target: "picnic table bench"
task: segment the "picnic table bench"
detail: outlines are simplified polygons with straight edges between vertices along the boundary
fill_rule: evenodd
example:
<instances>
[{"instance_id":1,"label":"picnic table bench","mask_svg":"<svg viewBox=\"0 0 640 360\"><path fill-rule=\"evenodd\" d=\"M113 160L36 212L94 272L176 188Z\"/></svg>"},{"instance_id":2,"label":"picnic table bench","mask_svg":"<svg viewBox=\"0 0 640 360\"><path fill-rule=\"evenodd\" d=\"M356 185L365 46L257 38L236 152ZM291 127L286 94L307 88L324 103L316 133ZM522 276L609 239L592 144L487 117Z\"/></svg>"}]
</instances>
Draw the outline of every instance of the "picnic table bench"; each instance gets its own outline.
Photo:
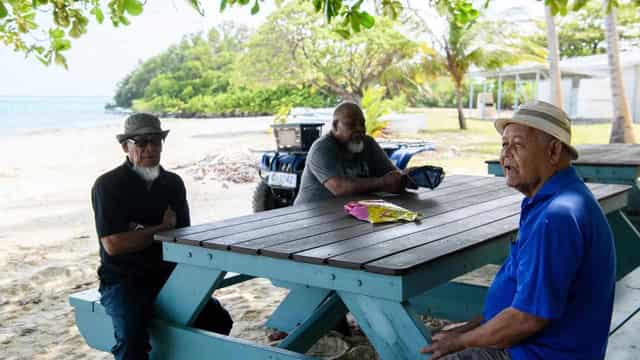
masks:
<instances>
[{"instance_id":1,"label":"picnic table bench","mask_svg":"<svg viewBox=\"0 0 640 360\"><path fill-rule=\"evenodd\" d=\"M279 209L175 230L157 235L156 239L163 242L164 260L178 263L176 268L156 299L156 311L151 333L153 359L205 359L214 354L219 358L258 359L309 359L304 353L350 311L382 359L425 359L418 351L430 341L430 333L421 320L419 314L435 314L449 319L463 318L481 312L486 288L452 282L456 277L488 264L502 262L508 253L508 243L516 237L522 195L504 185L504 180L496 177L450 176L437 190L384 197L389 201L421 213L421 220L415 223L398 223L375 225L358 221L345 214L342 208L346 200L340 199ZM275 348L195 329L190 327L206 300L222 285L227 272L271 279L276 285L289 287L290 292L273 314L267 326L290 332L288 336ZM77 296L71 299L80 331L90 345L101 350L108 350L113 342L111 323L96 298ZM626 205L629 186L610 184L588 184L610 219L617 216ZM629 222L613 223L615 236L634 236L640 242L640 237Z\"/></svg>"}]
</instances>

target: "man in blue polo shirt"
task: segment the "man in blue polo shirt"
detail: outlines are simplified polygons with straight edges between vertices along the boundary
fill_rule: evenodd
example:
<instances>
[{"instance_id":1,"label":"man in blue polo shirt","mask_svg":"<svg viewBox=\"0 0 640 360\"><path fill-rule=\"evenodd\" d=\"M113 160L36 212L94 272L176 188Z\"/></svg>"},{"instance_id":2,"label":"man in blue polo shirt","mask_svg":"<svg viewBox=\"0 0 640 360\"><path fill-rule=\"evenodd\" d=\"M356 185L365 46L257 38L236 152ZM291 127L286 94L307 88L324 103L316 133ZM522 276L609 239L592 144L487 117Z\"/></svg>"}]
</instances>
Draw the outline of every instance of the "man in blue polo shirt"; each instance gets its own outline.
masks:
<instances>
[{"instance_id":1,"label":"man in blue polo shirt","mask_svg":"<svg viewBox=\"0 0 640 360\"><path fill-rule=\"evenodd\" d=\"M184 183L177 174L164 170L159 164L164 141L169 130L162 130L158 118L149 114L140 113L129 116L125 122L125 132L116 138L127 155L125 163L98 177L92 189L92 202L100 247L101 264L99 270L101 302L112 319L116 344L111 350L116 359L147 359L150 350L148 328L151 320L154 299L174 269L175 264L163 261L161 243L153 242L154 233L191 225ZM228 313L215 299L210 299L192 326L202 329L224 334L228 334L233 323Z\"/></svg>"},{"instance_id":2,"label":"man in blue polo shirt","mask_svg":"<svg viewBox=\"0 0 640 360\"><path fill-rule=\"evenodd\" d=\"M495 125L502 136L502 148L500 160L508 185L524 193L518 238L510 245L510 255L496 276L486 298L483 316L459 328L433 335L433 344L424 348L423 353L432 353L432 359L512 359L516 360L551 359L604 359L613 305L615 282L615 252L611 230L599 204L571 166L571 161L579 156L570 143L571 127L567 115L559 108L540 100L520 107L511 119L498 120Z\"/></svg>"}]
</instances>

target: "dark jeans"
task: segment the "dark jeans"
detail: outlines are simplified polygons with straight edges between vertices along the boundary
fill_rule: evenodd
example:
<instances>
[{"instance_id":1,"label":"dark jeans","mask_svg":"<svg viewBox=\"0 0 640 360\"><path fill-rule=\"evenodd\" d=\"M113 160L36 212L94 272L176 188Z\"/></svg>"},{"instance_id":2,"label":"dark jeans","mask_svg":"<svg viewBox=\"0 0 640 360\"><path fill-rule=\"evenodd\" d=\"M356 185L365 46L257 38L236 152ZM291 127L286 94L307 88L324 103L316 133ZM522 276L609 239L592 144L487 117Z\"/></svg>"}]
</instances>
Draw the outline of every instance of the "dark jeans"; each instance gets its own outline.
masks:
<instances>
[{"instance_id":1,"label":"dark jeans","mask_svg":"<svg viewBox=\"0 0 640 360\"><path fill-rule=\"evenodd\" d=\"M510 356L507 351L501 349L487 348L468 348L463 351L448 355L441 359L446 360L511 360Z\"/></svg>"},{"instance_id":2,"label":"dark jeans","mask_svg":"<svg viewBox=\"0 0 640 360\"><path fill-rule=\"evenodd\" d=\"M148 359L148 354L151 349L148 330L153 314L153 304L160 288L142 284L135 284L121 282L108 284L100 283L101 302L107 313L112 319L116 343L111 352L117 360L131 359L142 360ZM194 323L193 327L226 335L230 332L233 322L229 314L213 297L205 306Z\"/></svg>"}]
</instances>

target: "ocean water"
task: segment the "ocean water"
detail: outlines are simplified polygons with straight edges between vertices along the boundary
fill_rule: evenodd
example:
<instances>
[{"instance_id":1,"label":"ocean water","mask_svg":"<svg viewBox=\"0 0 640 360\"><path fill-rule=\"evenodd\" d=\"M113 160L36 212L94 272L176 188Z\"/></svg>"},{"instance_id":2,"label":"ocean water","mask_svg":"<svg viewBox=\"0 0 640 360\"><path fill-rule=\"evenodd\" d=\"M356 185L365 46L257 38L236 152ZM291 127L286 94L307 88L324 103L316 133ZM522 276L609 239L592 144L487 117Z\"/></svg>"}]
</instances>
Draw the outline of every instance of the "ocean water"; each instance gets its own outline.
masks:
<instances>
[{"instance_id":1,"label":"ocean water","mask_svg":"<svg viewBox=\"0 0 640 360\"><path fill-rule=\"evenodd\" d=\"M9 134L22 131L46 129L77 128L85 128L113 124L121 124L126 115L106 112L104 108L105 104L112 100L108 97L68 97L64 96L56 97L5 96L0 96L0 134Z\"/></svg>"}]
</instances>

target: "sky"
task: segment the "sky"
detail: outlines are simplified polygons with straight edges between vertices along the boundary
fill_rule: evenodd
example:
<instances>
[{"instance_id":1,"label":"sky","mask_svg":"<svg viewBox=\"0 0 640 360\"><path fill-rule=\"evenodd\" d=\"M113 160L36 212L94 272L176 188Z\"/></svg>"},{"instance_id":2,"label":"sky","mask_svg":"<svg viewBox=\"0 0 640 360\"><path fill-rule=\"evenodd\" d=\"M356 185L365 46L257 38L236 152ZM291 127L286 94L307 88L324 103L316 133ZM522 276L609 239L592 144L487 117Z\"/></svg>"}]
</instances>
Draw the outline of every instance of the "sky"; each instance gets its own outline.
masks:
<instances>
[{"instance_id":1,"label":"sky","mask_svg":"<svg viewBox=\"0 0 640 360\"><path fill-rule=\"evenodd\" d=\"M66 53L69 70L54 65L46 67L34 59L25 57L0 44L0 96L112 96L115 92L117 82L134 69L139 62L159 53L179 41L185 35L207 30L225 21L233 21L257 28L275 8L273 0L264 1L260 12L253 17L250 13L250 6L227 9L222 13L218 12L219 0L205 0L205 16L201 16L184 0L147 0L142 16L132 17L132 25L113 28L107 18L101 26L91 22L87 33L81 38L72 40L72 49ZM495 0L490 14L498 14L509 8L521 6L525 8L524 17L533 14L538 17L543 14L543 4L533 0ZM411 0L417 3L425 3L427 0Z\"/></svg>"}]
</instances>

